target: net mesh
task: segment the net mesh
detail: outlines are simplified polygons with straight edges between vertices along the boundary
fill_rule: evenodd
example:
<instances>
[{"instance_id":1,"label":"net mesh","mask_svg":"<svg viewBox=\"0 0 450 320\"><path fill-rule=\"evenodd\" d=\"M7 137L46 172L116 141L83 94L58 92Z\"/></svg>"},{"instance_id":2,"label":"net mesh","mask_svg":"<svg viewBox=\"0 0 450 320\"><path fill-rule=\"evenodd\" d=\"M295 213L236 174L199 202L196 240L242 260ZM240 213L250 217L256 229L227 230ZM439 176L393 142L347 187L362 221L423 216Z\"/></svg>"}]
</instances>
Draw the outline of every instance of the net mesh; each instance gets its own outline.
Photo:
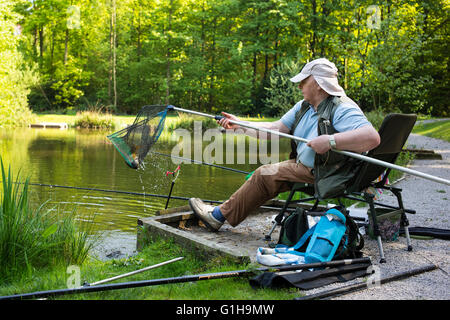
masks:
<instances>
[{"instance_id":1,"label":"net mesh","mask_svg":"<svg viewBox=\"0 0 450 320\"><path fill-rule=\"evenodd\" d=\"M143 107L137 115L132 125L129 126L106 137L112 142L112 143L124 159L128 166L135 169L142 165L144 159L163 131L165 119L169 108L165 105L149 105Z\"/></svg>"}]
</instances>

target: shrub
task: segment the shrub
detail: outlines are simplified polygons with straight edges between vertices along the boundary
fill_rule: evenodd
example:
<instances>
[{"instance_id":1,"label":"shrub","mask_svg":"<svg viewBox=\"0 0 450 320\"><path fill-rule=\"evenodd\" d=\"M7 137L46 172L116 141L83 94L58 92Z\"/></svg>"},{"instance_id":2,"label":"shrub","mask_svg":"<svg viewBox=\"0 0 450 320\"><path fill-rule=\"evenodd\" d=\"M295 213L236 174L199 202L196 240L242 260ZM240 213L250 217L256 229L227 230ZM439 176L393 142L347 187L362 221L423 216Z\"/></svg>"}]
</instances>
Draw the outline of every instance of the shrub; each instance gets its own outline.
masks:
<instances>
[{"instance_id":1,"label":"shrub","mask_svg":"<svg viewBox=\"0 0 450 320\"><path fill-rule=\"evenodd\" d=\"M24 58L17 48L18 41L12 31L15 25L19 23L20 17L16 14L11 13L11 10L14 5L12 1L2 1L0 3L0 127L10 127L27 125L32 120L32 113L28 107L27 96L29 92L29 88L33 83L37 82L37 78L33 65L25 66Z\"/></svg>"},{"instance_id":2,"label":"shrub","mask_svg":"<svg viewBox=\"0 0 450 320\"><path fill-rule=\"evenodd\" d=\"M111 113L102 111L104 107L97 104L96 105L90 106L88 110L84 111L78 112L76 116L76 120L74 121L74 125L81 128L100 129L114 129L116 126Z\"/></svg>"},{"instance_id":3,"label":"shrub","mask_svg":"<svg viewBox=\"0 0 450 320\"><path fill-rule=\"evenodd\" d=\"M302 99L302 94L295 84L290 81L291 77L301 71L302 66L297 61L288 61L282 63L271 71L269 79L269 85L266 89L265 109L262 111L269 116L277 116L283 114L293 107L296 103Z\"/></svg>"}]
</instances>

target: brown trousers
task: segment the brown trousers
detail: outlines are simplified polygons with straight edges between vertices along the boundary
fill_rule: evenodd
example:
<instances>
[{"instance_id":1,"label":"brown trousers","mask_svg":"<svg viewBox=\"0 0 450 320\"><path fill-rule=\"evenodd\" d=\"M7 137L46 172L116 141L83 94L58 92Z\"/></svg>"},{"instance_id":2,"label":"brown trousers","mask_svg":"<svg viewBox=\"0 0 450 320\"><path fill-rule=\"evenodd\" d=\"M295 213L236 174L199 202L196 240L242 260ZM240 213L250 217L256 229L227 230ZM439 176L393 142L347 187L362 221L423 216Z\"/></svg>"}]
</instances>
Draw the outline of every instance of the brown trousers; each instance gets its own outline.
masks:
<instances>
[{"instance_id":1,"label":"brown trousers","mask_svg":"<svg viewBox=\"0 0 450 320\"><path fill-rule=\"evenodd\" d=\"M252 175L229 199L220 206L220 210L227 221L234 227L244 220L252 211L262 205L267 201L272 199L282 192L290 190L288 182L297 182L314 183L314 178L309 168L300 163L296 163L294 159L278 163L263 165L256 170Z\"/></svg>"}]
</instances>

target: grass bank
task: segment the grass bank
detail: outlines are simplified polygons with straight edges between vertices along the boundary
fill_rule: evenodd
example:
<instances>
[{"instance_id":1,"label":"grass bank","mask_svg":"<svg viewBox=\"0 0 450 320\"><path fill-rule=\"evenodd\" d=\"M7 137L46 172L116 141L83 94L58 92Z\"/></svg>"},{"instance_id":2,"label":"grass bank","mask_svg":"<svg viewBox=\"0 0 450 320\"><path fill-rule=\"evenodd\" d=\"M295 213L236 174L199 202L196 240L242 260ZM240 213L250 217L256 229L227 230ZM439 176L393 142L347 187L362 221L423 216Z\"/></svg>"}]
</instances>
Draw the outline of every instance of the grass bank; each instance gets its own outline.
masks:
<instances>
[{"instance_id":1,"label":"grass bank","mask_svg":"<svg viewBox=\"0 0 450 320\"><path fill-rule=\"evenodd\" d=\"M418 124L414 127L413 132L414 133L450 142L450 120L443 120L445 121L422 122Z\"/></svg>"},{"instance_id":2,"label":"grass bank","mask_svg":"<svg viewBox=\"0 0 450 320\"><path fill-rule=\"evenodd\" d=\"M101 113L93 111L87 111L74 114L49 114L45 113L39 114L35 114L34 122L54 122L58 123L62 122L67 123L69 127L73 127L101 129L109 129L118 130L132 124L136 117L135 115L113 115L106 113ZM165 128L170 132L180 128L183 129L193 130L195 121L202 121L202 130L218 127L215 120L211 118L190 115L183 113L176 114L171 114L166 117ZM243 121L272 121L279 120L276 118L267 118L259 116L257 117L241 117Z\"/></svg>"},{"instance_id":3,"label":"grass bank","mask_svg":"<svg viewBox=\"0 0 450 320\"><path fill-rule=\"evenodd\" d=\"M170 241L161 239L151 243L135 256L125 259L111 260L104 262L92 260L83 264L80 268L80 284L86 282L91 283L126 273L179 257L184 257L184 259L170 264L109 283L121 283L131 281L168 278L189 275L247 269L253 266L236 263L226 258L218 258L210 259L206 257L202 258L185 251L184 248ZM300 295L296 289L253 289L249 284L247 277L206 280L174 284L88 293L56 297L55 299L62 300L68 299L73 300L235 300L239 299L248 300L290 300ZM31 278L23 278L7 286L0 287L0 295L10 295L16 293L34 292L43 290L62 289L66 288L71 275L63 265L57 268L36 270Z\"/></svg>"}]
</instances>

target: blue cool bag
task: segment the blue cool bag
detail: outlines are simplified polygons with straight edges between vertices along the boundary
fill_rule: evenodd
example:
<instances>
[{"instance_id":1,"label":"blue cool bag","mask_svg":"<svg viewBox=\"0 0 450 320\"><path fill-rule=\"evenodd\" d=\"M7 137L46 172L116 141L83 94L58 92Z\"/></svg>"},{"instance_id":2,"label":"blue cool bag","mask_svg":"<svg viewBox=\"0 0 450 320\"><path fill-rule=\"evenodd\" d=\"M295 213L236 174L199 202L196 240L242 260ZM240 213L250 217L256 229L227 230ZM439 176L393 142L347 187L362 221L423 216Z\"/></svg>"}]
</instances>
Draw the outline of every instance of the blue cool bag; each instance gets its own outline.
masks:
<instances>
[{"instance_id":1,"label":"blue cool bag","mask_svg":"<svg viewBox=\"0 0 450 320\"><path fill-rule=\"evenodd\" d=\"M322 216L318 223L306 231L296 244L292 247L287 247L284 245L278 245L276 249L279 252L295 254L304 256L305 260L305 263L324 262L332 260L346 232L346 218L340 211L332 207L331 209L327 210L324 216ZM303 246L309 239L309 242L305 252L296 251Z\"/></svg>"}]
</instances>

